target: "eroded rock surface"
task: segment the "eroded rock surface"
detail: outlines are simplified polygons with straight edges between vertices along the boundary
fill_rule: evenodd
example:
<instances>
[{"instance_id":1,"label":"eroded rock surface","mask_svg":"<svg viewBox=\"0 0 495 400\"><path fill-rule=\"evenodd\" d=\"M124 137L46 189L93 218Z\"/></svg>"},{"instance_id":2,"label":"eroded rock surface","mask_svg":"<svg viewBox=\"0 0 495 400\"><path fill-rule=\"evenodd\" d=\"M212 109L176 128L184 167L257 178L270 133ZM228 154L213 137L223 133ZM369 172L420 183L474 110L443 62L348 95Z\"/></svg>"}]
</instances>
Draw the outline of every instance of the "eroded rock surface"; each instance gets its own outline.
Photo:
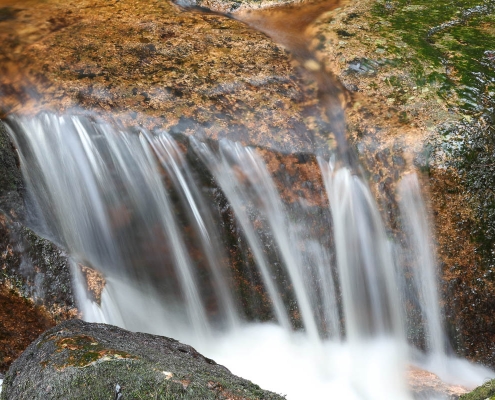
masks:
<instances>
[{"instance_id":1,"label":"eroded rock surface","mask_svg":"<svg viewBox=\"0 0 495 400\"><path fill-rule=\"evenodd\" d=\"M5 378L1 399L5 400L40 399L97 399L108 398L221 399L267 399L282 399L283 397L261 389L257 385L231 374L226 368L203 356L194 349L173 339L142 333L133 333L110 325L85 323L79 320L72 320L63 323L40 336L12 366Z\"/></svg>"}]
</instances>

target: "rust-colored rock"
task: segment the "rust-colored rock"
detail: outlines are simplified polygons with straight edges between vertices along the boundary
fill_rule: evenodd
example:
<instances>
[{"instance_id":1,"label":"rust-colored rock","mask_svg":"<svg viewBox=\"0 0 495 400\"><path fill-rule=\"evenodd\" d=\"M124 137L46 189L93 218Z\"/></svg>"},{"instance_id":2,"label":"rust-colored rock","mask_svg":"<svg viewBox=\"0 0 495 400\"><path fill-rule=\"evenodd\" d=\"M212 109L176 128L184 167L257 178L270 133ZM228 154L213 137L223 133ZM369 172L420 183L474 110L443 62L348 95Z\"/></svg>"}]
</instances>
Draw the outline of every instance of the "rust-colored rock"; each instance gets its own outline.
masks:
<instances>
[{"instance_id":1,"label":"rust-colored rock","mask_svg":"<svg viewBox=\"0 0 495 400\"><path fill-rule=\"evenodd\" d=\"M11 113L31 113L46 109L62 111L76 107L103 113L109 111L124 124L167 129L173 132L193 133L214 139L225 137L245 143L269 147L285 151L313 151L314 136L318 133L318 101L313 87L307 87L296 73L283 49L264 36L241 23L218 15L205 15L181 10L167 1L155 0L143 2L128 0L101 4L96 0L83 2L52 0L41 2L22 0L8 6L11 17L0 22L0 73L0 109L5 116Z\"/></svg>"},{"instance_id":2,"label":"rust-colored rock","mask_svg":"<svg viewBox=\"0 0 495 400\"><path fill-rule=\"evenodd\" d=\"M4 373L13 361L18 358L28 345L47 329L55 326L55 322L43 307L36 306L30 301L21 297L12 290L5 289L5 286L0 286L0 372Z\"/></svg>"},{"instance_id":3,"label":"rust-colored rock","mask_svg":"<svg viewBox=\"0 0 495 400\"><path fill-rule=\"evenodd\" d=\"M84 279L85 279L87 292L89 294L89 298L95 302L100 305L101 303L101 296L106 284L106 280L104 276L101 272L94 269L81 264L79 264L79 267Z\"/></svg>"},{"instance_id":4,"label":"rust-colored rock","mask_svg":"<svg viewBox=\"0 0 495 400\"><path fill-rule=\"evenodd\" d=\"M436 397L441 398L456 399L461 395L467 393L468 389L462 386L448 384L444 382L435 374L415 367L411 367L408 372L408 382L412 392L418 396L418 398L431 398Z\"/></svg>"}]
</instances>

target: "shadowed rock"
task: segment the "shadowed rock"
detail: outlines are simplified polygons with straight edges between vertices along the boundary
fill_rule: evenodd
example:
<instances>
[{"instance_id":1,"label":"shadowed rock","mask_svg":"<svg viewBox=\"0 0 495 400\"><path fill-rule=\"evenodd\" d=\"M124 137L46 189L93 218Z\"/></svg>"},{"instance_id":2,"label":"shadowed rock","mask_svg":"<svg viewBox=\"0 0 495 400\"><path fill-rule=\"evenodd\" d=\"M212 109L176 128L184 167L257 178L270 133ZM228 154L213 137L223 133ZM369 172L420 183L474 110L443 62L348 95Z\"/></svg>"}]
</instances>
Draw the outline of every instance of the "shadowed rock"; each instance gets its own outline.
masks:
<instances>
[{"instance_id":1,"label":"shadowed rock","mask_svg":"<svg viewBox=\"0 0 495 400\"><path fill-rule=\"evenodd\" d=\"M79 320L70 320L46 332L35 341L12 366L5 378L1 400L42 399L87 399L118 398L131 399L135 398L192 399L258 399L275 400L283 397L261 389L255 384L231 374L226 368L203 356L194 349L173 339L142 333L133 333L110 325L85 323Z\"/></svg>"}]
</instances>

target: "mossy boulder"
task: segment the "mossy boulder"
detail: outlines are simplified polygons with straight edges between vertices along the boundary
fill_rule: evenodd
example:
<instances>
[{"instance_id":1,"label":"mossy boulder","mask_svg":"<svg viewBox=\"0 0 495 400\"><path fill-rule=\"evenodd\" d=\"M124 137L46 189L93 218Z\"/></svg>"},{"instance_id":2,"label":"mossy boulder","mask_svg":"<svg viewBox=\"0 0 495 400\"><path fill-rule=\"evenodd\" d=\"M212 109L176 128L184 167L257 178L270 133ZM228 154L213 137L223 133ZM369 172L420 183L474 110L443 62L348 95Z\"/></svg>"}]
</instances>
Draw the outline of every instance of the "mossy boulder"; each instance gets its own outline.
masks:
<instances>
[{"instance_id":1,"label":"mossy boulder","mask_svg":"<svg viewBox=\"0 0 495 400\"><path fill-rule=\"evenodd\" d=\"M464 395L460 396L459 400L495 400L495 380L491 380L486 382L481 386L477 388L473 391Z\"/></svg>"},{"instance_id":2,"label":"mossy boulder","mask_svg":"<svg viewBox=\"0 0 495 400\"><path fill-rule=\"evenodd\" d=\"M133 333L111 325L86 323L80 320L69 320L42 334L12 365L5 378L1 400L40 399L100 399L104 398L145 399L283 399L282 396L263 390L258 386L229 372L226 368L203 356L191 347L169 338L142 333Z\"/></svg>"}]
</instances>

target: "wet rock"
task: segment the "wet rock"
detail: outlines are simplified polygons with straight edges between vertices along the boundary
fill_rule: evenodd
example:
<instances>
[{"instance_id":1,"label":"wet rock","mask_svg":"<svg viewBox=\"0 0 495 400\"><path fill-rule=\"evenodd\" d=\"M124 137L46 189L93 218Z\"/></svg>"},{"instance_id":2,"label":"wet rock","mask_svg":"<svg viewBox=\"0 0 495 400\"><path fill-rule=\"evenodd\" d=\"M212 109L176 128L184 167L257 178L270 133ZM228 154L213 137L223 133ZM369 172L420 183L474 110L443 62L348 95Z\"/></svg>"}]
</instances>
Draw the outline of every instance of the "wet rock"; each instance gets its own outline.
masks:
<instances>
[{"instance_id":1,"label":"wet rock","mask_svg":"<svg viewBox=\"0 0 495 400\"><path fill-rule=\"evenodd\" d=\"M113 116L125 125L142 125L150 129L159 128L190 134L194 133L214 140L226 137L230 139L286 151L313 151L315 135L329 136L322 127L315 87L304 84L284 50L266 37L240 22L218 15L208 15L181 9L170 2L159 0L138 3L128 0L111 3L92 1L93 6L85 7L78 1L66 1L61 7L58 0L33 3L27 0L15 3L19 10L14 18L0 22L0 41L4 44L0 50L0 110L3 115L36 113L41 110L63 111L76 108L94 111L103 115L111 111ZM24 1L30 7L22 7Z\"/></svg>"},{"instance_id":2,"label":"wet rock","mask_svg":"<svg viewBox=\"0 0 495 400\"><path fill-rule=\"evenodd\" d=\"M477 388L471 392L463 395L458 400L492 400L495 396L495 380L489 380L481 386Z\"/></svg>"},{"instance_id":3,"label":"wet rock","mask_svg":"<svg viewBox=\"0 0 495 400\"><path fill-rule=\"evenodd\" d=\"M0 372L6 372L11 363L20 356L20 355L29 345L33 341L44 331L49 328L55 326L55 323L44 307L36 306L29 300L19 296L14 290L9 290L3 286L0 286ZM0 380L4 376L0 373Z\"/></svg>"},{"instance_id":4,"label":"wet rock","mask_svg":"<svg viewBox=\"0 0 495 400\"><path fill-rule=\"evenodd\" d=\"M24 203L24 191L15 150L6 132L4 125L0 121L0 296L3 304L0 318L0 370L4 370L27 345L46 328L54 325L53 319L59 321L76 315L76 310L71 285L70 271L67 256L56 245L41 237L25 226L26 214Z\"/></svg>"},{"instance_id":5,"label":"wet rock","mask_svg":"<svg viewBox=\"0 0 495 400\"><path fill-rule=\"evenodd\" d=\"M430 372L413 367L411 367L408 372L408 383L415 398L420 399L429 399L436 398L449 399L453 400L466 393L468 390L462 386L449 384L444 383L438 376Z\"/></svg>"},{"instance_id":6,"label":"wet rock","mask_svg":"<svg viewBox=\"0 0 495 400\"><path fill-rule=\"evenodd\" d=\"M106 280L104 275L99 271L93 268L80 264L78 264L80 270L86 283L86 287L89 298L93 301L99 305L101 305L101 296L106 284Z\"/></svg>"},{"instance_id":7,"label":"wet rock","mask_svg":"<svg viewBox=\"0 0 495 400\"><path fill-rule=\"evenodd\" d=\"M46 399L130 398L234 399L282 399L283 397L267 391L248 381L231 374L226 368L203 356L194 349L173 339L142 333L133 333L110 325L85 323L79 320L70 320L46 332L35 341L12 366L6 375L1 396L1 400Z\"/></svg>"}]
</instances>

